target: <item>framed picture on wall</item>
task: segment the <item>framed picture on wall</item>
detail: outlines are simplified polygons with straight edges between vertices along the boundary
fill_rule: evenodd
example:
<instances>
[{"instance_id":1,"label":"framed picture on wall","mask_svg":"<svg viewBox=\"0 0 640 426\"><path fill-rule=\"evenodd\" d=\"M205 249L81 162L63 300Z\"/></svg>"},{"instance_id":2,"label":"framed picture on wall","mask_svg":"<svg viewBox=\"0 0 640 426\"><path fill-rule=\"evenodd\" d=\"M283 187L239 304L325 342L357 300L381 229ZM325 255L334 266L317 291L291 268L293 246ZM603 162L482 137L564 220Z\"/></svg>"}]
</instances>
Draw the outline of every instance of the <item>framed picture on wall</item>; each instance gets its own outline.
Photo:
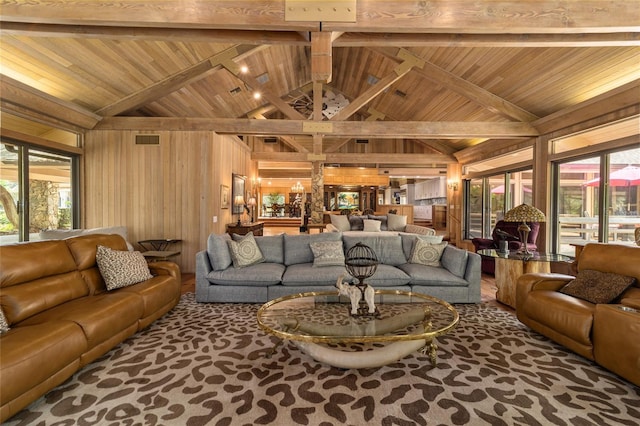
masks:
<instances>
[{"instance_id":1,"label":"framed picture on wall","mask_svg":"<svg viewBox=\"0 0 640 426\"><path fill-rule=\"evenodd\" d=\"M229 186L225 185L221 185L220 187L220 191L221 209L228 209L229 207L230 201L230 197Z\"/></svg>"}]
</instances>

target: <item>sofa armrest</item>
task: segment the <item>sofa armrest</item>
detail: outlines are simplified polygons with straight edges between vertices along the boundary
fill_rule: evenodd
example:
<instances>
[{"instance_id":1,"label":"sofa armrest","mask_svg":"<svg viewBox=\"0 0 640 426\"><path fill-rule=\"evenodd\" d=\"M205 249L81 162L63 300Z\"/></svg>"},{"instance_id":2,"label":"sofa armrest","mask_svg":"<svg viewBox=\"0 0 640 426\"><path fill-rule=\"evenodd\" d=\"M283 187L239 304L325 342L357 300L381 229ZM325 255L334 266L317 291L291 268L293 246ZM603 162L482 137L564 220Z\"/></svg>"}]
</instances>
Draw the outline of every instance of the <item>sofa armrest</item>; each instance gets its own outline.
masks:
<instances>
[{"instance_id":1,"label":"sofa armrest","mask_svg":"<svg viewBox=\"0 0 640 426\"><path fill-rule=\"evenodd\" d=\"M424 235L431 236L436 235L436 231L435 229L417 225L411 224L407 224L405 227L404 232L409 233L420 235Z\"/></svg>"},{"instance_id":2,"label":"sofa armrest","mask_svg":"<svg viewBox=\"0 0 640 426\"><path fill-rule=\"evenodd\" d=\"M527 297L530 292L543 290L552 291L557 291L576 277L568 275L552 273L528 273L519 277L516 286L516 311L522 308Z\"/></svg>"},{"instance_id":3,"label":"sofa armrest","mask_svg":"<svg viewBox=\"0 0 640 426\"><path fill-rule=\"evenodd\" d=\"M326 224L325 228L327 232L340 232L338 228L336 228L333 224L329 223L327 224Z\"/></svg>"},{"instance_id":4,"label":"sofa armrest","mask_svg":"<svg viewBox=\"0 0 640 426\"><path fill-rule=\"evenodd\" d=\"M476 251L482 249L493 249L497 247L495 247L493 239L479 238L473 238L471 241Z\"/></svg>"},{"instance_id":5,"label":"sofa armrest","mask_svg":"<svg viewBox=\"0 0 640 426\"><path fill-rule=\"evenodd\" d=\"M181 283L181 274L179 266L176 263L168 261L157 261L149 264L149 268L152 275L156 276L163 275L168 275L173 277Z\"/></svg>"},{"instance_id":6,"label":"sofa armrest","mask_svg":"<svg viewBox=\"0 0 640 426\"><path fill-rule=\"evenodd\" d=\"M207 251L203 250L196 254L196 270L195 274L196 282L196 301L207 301L209 282L207 278L208 274L213 271L213 267L211 265Z\"/></svg>"}]
</instances>

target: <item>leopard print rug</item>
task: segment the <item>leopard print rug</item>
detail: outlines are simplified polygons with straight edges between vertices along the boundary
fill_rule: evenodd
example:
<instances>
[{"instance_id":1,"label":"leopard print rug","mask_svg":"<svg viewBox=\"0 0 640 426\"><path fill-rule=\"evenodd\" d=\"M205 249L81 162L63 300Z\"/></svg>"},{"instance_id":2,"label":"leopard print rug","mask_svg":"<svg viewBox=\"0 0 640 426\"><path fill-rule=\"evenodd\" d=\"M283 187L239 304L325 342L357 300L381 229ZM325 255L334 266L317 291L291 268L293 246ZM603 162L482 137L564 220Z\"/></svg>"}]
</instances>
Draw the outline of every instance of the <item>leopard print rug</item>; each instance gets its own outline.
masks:
<instances>
[{"instance_id":1,"label":"leopard print rug","mask_svg":"<svg viewBox=\"0 0 640 426\"><path fill-rule=\"evenodd\" d=\"M197 304L192 294L185 294L177 307L145 330L133 336L13 417L7 425L288 425L635 425L640 421L640 389L589 361L566 350L520 324L513 315L485 304L457 305L461 318L459 326L449 334L439 338L438 365L433 369L428 358L419 352L386 367L357 370L343 370L318 363L288 342L279 347L271 358L266 357L278 340L257 329L256 319L257 304Z\"/></svg>"}]
</instances>

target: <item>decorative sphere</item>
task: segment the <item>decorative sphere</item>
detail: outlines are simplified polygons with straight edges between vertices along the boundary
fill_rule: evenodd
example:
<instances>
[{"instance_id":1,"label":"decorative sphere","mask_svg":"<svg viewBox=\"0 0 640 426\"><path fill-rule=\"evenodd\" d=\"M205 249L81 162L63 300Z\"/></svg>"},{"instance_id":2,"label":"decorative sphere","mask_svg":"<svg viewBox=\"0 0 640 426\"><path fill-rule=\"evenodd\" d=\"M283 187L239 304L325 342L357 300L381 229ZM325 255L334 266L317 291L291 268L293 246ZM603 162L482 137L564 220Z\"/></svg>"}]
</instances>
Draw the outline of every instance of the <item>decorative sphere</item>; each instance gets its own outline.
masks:
<instances>
[{"instance_id":1,"label":"decorative sphere","mask_svg":"<svg viewBox=\"0 0 640 426\"><path fill-rule=\"evenodd\" d=\"M345 266L350 275L358 279L362 285L363 280L372 276L376 272L379 262L375 253L369 246L359 242L347 251L345 258Z\"/></svg>"}]
</instances>

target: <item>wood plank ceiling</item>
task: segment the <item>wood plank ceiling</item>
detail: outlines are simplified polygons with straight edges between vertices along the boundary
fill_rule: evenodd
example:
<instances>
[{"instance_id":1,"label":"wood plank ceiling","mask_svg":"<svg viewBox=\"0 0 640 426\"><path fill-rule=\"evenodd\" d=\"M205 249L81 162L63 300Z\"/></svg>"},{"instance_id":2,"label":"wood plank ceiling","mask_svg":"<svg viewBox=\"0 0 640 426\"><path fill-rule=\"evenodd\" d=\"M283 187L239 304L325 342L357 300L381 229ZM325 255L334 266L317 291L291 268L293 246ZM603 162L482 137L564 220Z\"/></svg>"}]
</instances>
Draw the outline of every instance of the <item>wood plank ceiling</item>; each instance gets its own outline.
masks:
<instances>
[{"instance_id":1,"label":"wood plank ceiling","mask_svg":"<svg viewBox=\"0 0 640 426\"><path fill-rule=\"evenodd\" d=\"M283 0L275 1L77 1L53 2L36 0L27 3L0 1L2 112L70 130L107 129L209 129L221 133L249 135L255 160L279 162L315 160L346 164L440 166L456 161L454 154L478 143L490 144L498 140L522 141L540 134L535 122L608 92L640 81L640 2L635 0L609 1L381 1L365 0L333 2ZM355 22L318 21L311 12L309 21L287 21L285 12L300 7L322 7L355 8ZM321 114L322 96L343 95L350 104L329 120ZM262 144L263 137L278 137L275 145ZM368 139L369 144L357 144L355 139ZM317 65L312 65L313 56L321 57ZM263 95L258 100L252 96L258 90ZM247 66L248 73L239 72L240 66ZM324 127L307 126L322 121Z\"/></svg>"}]
</instances>

